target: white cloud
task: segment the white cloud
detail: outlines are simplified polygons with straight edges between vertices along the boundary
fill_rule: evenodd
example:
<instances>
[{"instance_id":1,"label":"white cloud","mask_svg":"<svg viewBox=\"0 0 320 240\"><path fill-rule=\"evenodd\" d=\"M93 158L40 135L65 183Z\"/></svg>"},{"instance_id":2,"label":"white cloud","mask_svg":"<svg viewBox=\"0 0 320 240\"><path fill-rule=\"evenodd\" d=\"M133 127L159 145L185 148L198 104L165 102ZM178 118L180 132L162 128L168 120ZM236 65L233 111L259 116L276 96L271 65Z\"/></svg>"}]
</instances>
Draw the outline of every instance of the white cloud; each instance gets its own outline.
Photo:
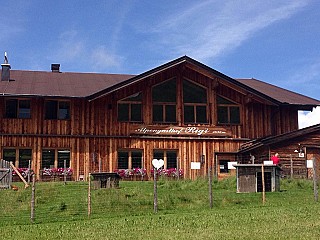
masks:
<instances>
[{"instance_id":1,"label":"white cloud","mask_svg":"<svg viewBox=\"0 0 320 240\"><path fill-rule=\"evenodd\" d=\"M318 108L314 108L312 112L308 112L300 111L298 113L299 129L314 125L320 123L320 107L316 107Z\"/></svg>"},{"instance_id":2,"label":"white cloud","mask_svg":"<svg viewBox=\"0 0 320 240\"><path fill-rule=\"evenodd\" d=\"M106 47L104 46L100 46L96 48L91 52L91 61L93 64L93 68L96 70L103 70L109 67L119 67L121 62L122 58L116 55L110 53Z\"/></svg>"},{"instance_id":3,"label":"white cloud","mask_svg":"<svg viewBox=\"0 0 320 240\"><path fill-rule=\"evenodd\" d=\"M162 37L162 43L177 55L189 55L196 58L201 61L218 56L237 47L258 31L278 21L289 18L301 9L306 6L307 1L289 1L284 3L277 1L254 2L242 1L224 1L223 3L214 1L207 1L200 4L194 5L177 14L170 17L164 22L155 27L155 31Z\"/></svg>"},{"instance_id":4,"label":"white cloud","mask_svg":"<svg viewBox=\"0 0 320 240\"><path fill-rule=\"evenodd\" d=\"M119 67L122 60L122 58L112 53L106 46L102 45L95 46L94 48L86 42L86 37L82 37L77 31L73 30L62 32L58 38L57 45L52 49L56 49L54 53L50 53L50 59L68 65L81 66L88 71L105 71L109 68Z\"/></svg>"},{"instance_id":5,"label":"white cloud","mask_svg":"<svg viewBox=\"0 0 320 240\"><path fill-rule=\"evenodd\" d=\"M320 59L315 60L311 59L303 66L297 70L297 72L288 80L288 84L290 84L293 82L297 84L308 83L310 83L314 81L318 81L318 80L320 76ZM318 85L318 82L314 83Z\"/></svg>"},{"instance_id":6,"label":"white cloud","mask_svg":"<svg viewBox=\"0 0 320 240\"><path fill-rule=\"evenodd\" d=\"M65 60L73 60L79 57L83 54L85 47L84 41L78 36L78 32L74 30L69 30L71 31L66 31L62 33L59 37L58 42L58 46L54 47L58 51L53 55L57 58Z\"/></svg>"}]
</instances>

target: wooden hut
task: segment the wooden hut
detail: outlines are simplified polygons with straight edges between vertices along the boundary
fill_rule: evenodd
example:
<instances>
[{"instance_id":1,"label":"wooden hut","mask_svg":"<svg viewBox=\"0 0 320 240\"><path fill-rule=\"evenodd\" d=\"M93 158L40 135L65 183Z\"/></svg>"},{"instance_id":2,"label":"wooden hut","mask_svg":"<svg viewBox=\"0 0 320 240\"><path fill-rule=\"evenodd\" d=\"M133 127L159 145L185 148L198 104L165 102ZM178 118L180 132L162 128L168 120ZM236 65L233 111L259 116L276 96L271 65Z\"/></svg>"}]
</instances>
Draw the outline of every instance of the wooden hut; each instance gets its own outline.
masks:
<instances>
[{"instance_id":1,"label":"wooden hut","mask_svg":"<svg viewBox=\"0 0 320 240\"><path fill-rule=\"evenodd\" d=\"M206 176L210 167L215 175L228 174L227 167L228 162L243 161L247 159L238 159L238 150L245 144L255 139L287 133L298 130L298 110L309 110L320 105L320 101L277 87L255 79L235 79L225 75L187 56L183 56L138 75L81 73L61 72L59 65L52 66L52 72L12 70L8 63L2 65L0 105L0 158L13 162L17 168L26 168L31 160L31 167L39 178L42 173L52 172L56 172L65 165L72 170L73 180L86 179L91 172L113 172L120 169L132 170L139 173L138 169L145 171L146 175L150 177L153 159L164 159L164 168L173 175L177 173L188 179L194 179L200 176Z\"/></svg>"}]
</instances>

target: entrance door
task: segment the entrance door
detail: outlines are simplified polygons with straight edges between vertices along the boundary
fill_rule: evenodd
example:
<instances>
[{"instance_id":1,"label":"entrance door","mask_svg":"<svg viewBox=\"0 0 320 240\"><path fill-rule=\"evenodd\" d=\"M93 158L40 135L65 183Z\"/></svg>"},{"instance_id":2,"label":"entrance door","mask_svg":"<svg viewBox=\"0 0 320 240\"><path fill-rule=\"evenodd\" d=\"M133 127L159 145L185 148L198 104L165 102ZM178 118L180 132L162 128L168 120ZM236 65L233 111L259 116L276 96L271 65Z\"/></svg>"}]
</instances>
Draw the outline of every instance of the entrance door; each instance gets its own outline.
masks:
<instances>
[{"instance_id":1,"label":"entrance door","mask_svg":"<svg viewBox=\"0 0 320 240\"><path fill-rule=\"evenodd\" d=\"M267 192L271 192L272 186L271 188L272 183L271 176L271 172L265 172L264 175L265 187L265 191ZM263 188L262 183L262 174L261 172L257 172L257 192L262 192Z\"/></svg>"}]
</instances>

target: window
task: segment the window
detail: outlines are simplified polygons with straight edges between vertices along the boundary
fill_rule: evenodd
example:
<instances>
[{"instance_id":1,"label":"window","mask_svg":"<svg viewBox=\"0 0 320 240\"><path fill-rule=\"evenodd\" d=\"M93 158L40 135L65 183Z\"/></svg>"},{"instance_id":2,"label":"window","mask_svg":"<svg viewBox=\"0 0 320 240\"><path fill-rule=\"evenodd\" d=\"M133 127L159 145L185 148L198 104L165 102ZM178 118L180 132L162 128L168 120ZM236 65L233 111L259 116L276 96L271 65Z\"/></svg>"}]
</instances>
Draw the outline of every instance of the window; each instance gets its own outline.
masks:
<instances>
[{"instance_id":1,"label":"window","mask_svg":"<svg viewBox=\"0 0 320 240\"><path fill-rule=\"evenodd\" d=\"M227 173L229 172L228 168L228 164L229 160L221 160L220 159L219 164L220 173Z\"/></svg>"},{"instance_id":2,"label":"window","mask_svg":"<svg viewBox=\"0 0 320 240\"><path fill-rule=\"evenodd\" d=\"M27 118L31 118L31 115L30 100L14 99L7 99L5 103L5 114L6 118L21 118L25 119Z\"/></svg>"},{"instance_id":3,"label":"window","mask_svg":"<svg viewBox=\"0 0 320 240\"><path fill-rule=\"evenodd\" d=\"M70 150L58 150L58 163L57 167L60 168L64 168L64 163L66 160L66 168L70 167Z\"/></svg>"},{"instance_id":4,"label":"window","mask_svg":"<svg viewBox=\"0 0 320 240\"><path fill-rule=\"evenodd\" d=\"M217 110L218 124L239 124L240 122L240 107L236 104L222 97L218 96L217 99Z\"/></svg>"},{"instance_id":5,"label":"window","mask_svg":"<svg viewBox=\"0 0 320 240\"><path fill-rule=\"evenodd\" d=\"M135 94L128 97L119 101L118 104L118 121L125 122L141 122L142 120L142 96L141 92L136 94Z\"/></svg>"},{"instance_id":6,"label":"window","mask_svg":"<svg viewBox=\"0 0 320 240\"><path fill-rule=\"evenodd\" d=\"M3 159L6 161L12 162L15 166L16 156L16 149L3 149Z\"/></svg>"},{"instance_id":7,"label":"window","mask_svg":"<svg viewBox=\"0 0 320 240\"><path fill-rule=\"evenodd\" d=\"M64 161L66 161L66 168L69 168L70 166L70 150L68 149L43 149L42 152L42 169L47 168L51 169L54 168L64 168Z\"/></svg>"},{"instance_id":8,"label":"window","mask_svg":"<svg viewBox=\"0 0 320 240\"><path fill-rule=\"evenodd\" d=\"M54 168L55 156L55 151L53 149L47 150L49 149L43 149L42 152L42 166L43 170L45 168Z\"/></svg>"},{"instance_id":9,"label":"window","mask_svg":"<svg viewBox=\"0 0 320 240\"><path fill-rule=\"evenodd\" d=\"M172 79L160 84L153 87L152 90L153 112L153 122L158 123L175 123L176 121L176 79Z\"/></svg>"},{"instance_id":10,"label":"window","mask_svg":"<svg viewBox=\"0 0 320 240\"><path fill-rule=\"evenodd\" d=\"M62 120L66 120L70 119L70 102L68 101L61 101L49 100L45 102L45 119L50 120L56 120L54 119Z\"/></svg>"},{"instance_id":11,"label":"window","mask_svg":"<svg viewBox=\"0 0 320 240\"><path fill-rule=\"evenodd\" d=\"M31 165L32 155L32 150L30 149L3 149L3 159L7 161L11 161L16 167L21 168L28 168L29 166L29 160ZM18 158L16 157L18 156ZM17 154L18 152L18 155Z\"/></svg>"},{"instance_id":12,"label":"window","mask_svg":"<svg viewBox=\"0 0 320 240\"><path fill-rule=\"evenodd\" d=\"M208 122L207 117L207 90L204 88L200 86L190 82L191 81L184 80L183 83L183 91L184 113L184 122L192 124L197 123L206 123Z\"/></svg>"},{"instance_id":13,"label":"window","mask_svg":"<svg viewBox=\"0 0 320 240\"><path fill-rule=\"evenodd\" d=\"M19 162L18 167L21 168L28 168L29 166L29 160L31 165L32 154L32 150L30 149L19 149Z\"/></svg>"},{"instance_id":14,"label":"window","mask_svg":"<svg viewBox=\"0 0 320 240\"><path fill-rule=\"evenodd\" d=\"M153 157L153 159L163 159L164 161L164 168L167 169L173 168L177 168L177 151L173 150L154 150Z\"/></svg>"},{"instance_id":15,"label":"window","mask_svg":"<svg viewBox=\"0 0 320 240\"><path fill-rule=\"evenodd\" d=\"M120 150L119 152L118 150L118 169L125 169L142 168L142 151L140 150L127 150L129 151L124 150Z\"/></svg>"}]
</instances>

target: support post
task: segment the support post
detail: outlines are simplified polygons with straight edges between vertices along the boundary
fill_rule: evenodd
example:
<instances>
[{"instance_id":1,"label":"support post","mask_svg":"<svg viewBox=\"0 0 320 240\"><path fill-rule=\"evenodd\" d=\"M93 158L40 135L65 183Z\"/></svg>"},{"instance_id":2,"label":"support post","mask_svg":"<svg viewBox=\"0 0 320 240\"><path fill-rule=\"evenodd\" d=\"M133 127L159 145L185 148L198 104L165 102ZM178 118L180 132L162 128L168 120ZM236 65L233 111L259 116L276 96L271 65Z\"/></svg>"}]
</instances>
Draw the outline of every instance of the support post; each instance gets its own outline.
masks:
<instances>
[{"instance_id":1,"label":"support post","mask_svg":"<svg viewBox=\"0 0 320 240\"><path fill-rule=\"evenodd\" d=\"M292 154L290 154L290 176L292 180L293 178L293 163Z\"/></svg>"},{"instance_id":2,"label":"support post","mask_svg":"<svg viewBox=\"0 0 320 240\"><path fill-rule=\"evenodd\" d=\"M266 200L265 193L265 186L264 171L264 165L263 162L261 167L262 177L262 201L264 205Z\"/></svg>"},{"instance_id":3,"label":"support post","mask_svg":"<svg viewBox=\"0 0 320 240\"><path fill-rule=\"evenodd\" d=\"M66 185L67 173L66 164L66 160L64 160L64 185Z\"/></svg>"},{"instance_id":4,"label":"support post","mask_svg":"<svg viewBox=\"0 0 320 240\"><path fill-rule=\"evenodd\" d=\"M179 157L176 158L177 166L176 172L178 181L180 177L179 174L180 174L179 169L180 168L179 163Z\"/></svg>"},{"instance_id":5,"label":"support post","mask_svg":"<svg viewBox=\"0 0 320 240\"><path fill-rule=\"evenodd\" d=\"M313 178L314 194L314 198L317 203L318 201L318 189L317 174L317 165L316 160L317 159L313 158Z\"/></svg>"},{"instance_id":6,"label":"support post","mask_svg":"<svg viewBox=\"0 0 320 240\"><path fill-rule=\"evenodd\" d=\"M158 169L154 168L154 177L153 175L154 179L154 213L157 213L158 208L158 204L157 189L157 170Z\"/></svg>"},{"instance_id":7,"label":"support post","mask_svg":"<svg viewBox=\"0 0 320 240\"><path fill-rule=\"evenodd\" d=\"M27 180L28 185L30 185L30 182L31 178L30 180L31 174L31 160L29 160L28 165Z\"/></svg>"},{"instance_id":8,"label":"support post","mask_svg":"<svg viewBox=\"0 0 320 240\"><path fill-rule=\"evenodd\" d=\"M35 219L35 181L36 177L34 173L32 176L32 184L31 199L31 212L30 217L31 223L34 223Z\"/></svg>"},{"instance_id":9,"label":"support post","mask_svg":"<svg viewBox=\"0 0 320 240\"><path fill-rule=\"evenodd\" d=\"M92 216L91 215L91 173L89 173L88 186L88 217Z\"/></svg>"},{"instance_id":10,"label":"support post","mask_svg":"<svg viewBox=\"0 0 320 240\"><path fill-rule=\"evenodd\" d=\"M24 178L17 169L12 163L11 161L10 164L10 165L16 173L24 183L25 184L25 188L29 187L29 185L25 180Z\"/></svg>"},{"instance_id":11,"label":"support post","mask_svg":"<svg viewBox=\"0 0 320 240\"><path fill-rule=\"evenodd\" d=\"M212 187L212 173L210 165L208 168L208 175L209 179L208 177L209 183L209 205L211 209L213 206L213 202Z\"/></svg>"}]
</instances>

